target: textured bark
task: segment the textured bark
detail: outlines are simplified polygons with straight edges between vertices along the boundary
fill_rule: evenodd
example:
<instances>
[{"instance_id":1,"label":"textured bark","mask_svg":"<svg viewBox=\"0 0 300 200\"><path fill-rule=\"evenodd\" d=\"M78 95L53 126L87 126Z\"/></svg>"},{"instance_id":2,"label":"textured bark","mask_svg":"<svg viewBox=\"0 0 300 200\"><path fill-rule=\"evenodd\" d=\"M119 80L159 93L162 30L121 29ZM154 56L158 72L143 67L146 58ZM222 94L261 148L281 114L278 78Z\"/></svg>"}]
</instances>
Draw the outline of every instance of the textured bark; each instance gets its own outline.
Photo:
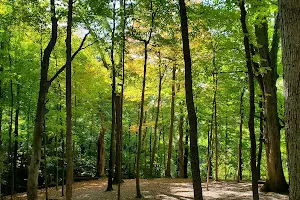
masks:
<instances>
[{"instance_id":1,"label":"textured bark","mask_svg":"<svg viewBox=\"0 0 300 200\"><path fill-rule=\"evenodd\" d=\"M276 86L277 74L277 59L278 47L279 39L277 31L277 20L276 20L271 52L269 51L268 34L268 26L267 22L263 22L255 27L256 38L259 45L259 52L261 59L260 63L260 67L268 69L262 77L263 82L264 94L265 131L266 156L267 158L267 178L266 182L262 188L262 191L284 192L288 192L288 184L287 184L283 173L281 156L280 145L280 129L281 129L278 116L277 105L277 90Z\"/></svg>"},{"instance_id":2,"label":"textured bark","mask_svg":"<svg viewBox=\"0 0 300 200\"><path fill-rule=\"evenodd\" d=\"M113 25L111 37L111 53L112 73L112 101L111 99L112 106L111 110L112 114L111 132L110 149L109 168L108 185L106 191L112 191L113 189L113 185L112 187L113 181L114 172L115 158L115 125L116 121L115 116L115 105L116 93L115 95L116 87L116 81L115 76L116 78L116 72L114 60L114 50L115 30L115 23L116 13L115 9L116 5L116 1L114 0L113 3Z\"/></svg>"},{"instance_id":3,"label":"textured bark","mask_svg":"<svg viewBox=\"0 0 300 200\"><path fill-rule=\"evenodd\" d=\"M237 182L240 182L242 179L242 146L243 130L243 123L244 113L243 98L245 90L244 87L241 92L240 101L240 116L239 135L239 139L238 156L238 169Z\"/></svg>"},{"instance_id":4,"label":"textured bark","mask_svg":"<svg viewBox=\"0 0 300 200\"><path fill-rule=\"evenodd\" d=\"M249 117L248 124L250 137L251 147L251 161L252 183L253 200L257 200L259 199L258 190L258 182L256 164L256 143L254 125L255 127L254 120L255 111L254 96L255 89L254 86L254 78L252 62L250 48L249 31L248 33L246 22L246 18L247 12L246 12L244 0L242 0L239 4L241 15L240 21L241 21L242 28L244 35L244 43L245 53L246 63L248 71L249 91L250 95L249 96L249 105L250 103Z\"/></svg>"},{"instance_id":5,"label":"textured bark","mask_svg":"<svg viewBox=\"0 0 300 200\"><path fill-rule=\"evenodd\" d=\"M169 138L168 150L167 167L165 173L165 177L171 177L171 165L172 149L173 135L174 121L175 103L175 88L176 72L176 68L174 64L172 72L172 93L171 106L170 121Z\"/></svg>"},{"instance_id":6,"label":"textured bark","mask_svg":"<svg viewBox=\"0 0 300 200\"><path fill-rule=\"evenodd\" d=\"M191 161L192 174L194 193L194 200L203 200L201 184L201 179L199 165L200 165L199 160L198 147L197 124L197 118L194 105L193 93L192 82L192 67L190 51L189 42L188 23L186 9L185 0L179 0L180 9L181 27L182 38L183 48L184 61L185 65L185 80L186 100L190 129L190 139Z\"/></svg>"},{"instance_id":7,"label":"textured bark","mask_svg":"<svg viewBox=\"0 0 300 200\"><path fill-rule=\"evenodd\" d=\"M28 176L27 187L27 196L28 200L36 200L37 198L38 180L41 156L43 125L45 118L45 107L46 99L49 87L49 84L47 80L50 57L55 45L57 40L57 19L55 15L55 0L50 0L51 10L51 15L52 29L51 38L44 52L41 64L40 86L35 119L34 129L33 148L32 153L31 160L28 172L29 172Z\"/></svg>"},{"instance_id":8,"label":"textured bark","mask_svg":"<svg viewBox=\"0 0 300 200\"><path fill-rule=\"evenodd\" d=\"M66 200L70 200L72 199L72 195L73 173L74 163L73 158L73 154L72 127L72 74L71 70L72 54L72 47L71 43L72 35L72 20L73 4L73 0L69 0L68 3L68 14L67 27L66 48L66 147L67 169L66 191Z\"/></svg>"},{"instance_id":9,"label":"textured bark","mask_svg":"<svg viewBox=\"0 0 300 200\"><path fill-rule=\"evenodd\" d=\"M98 178L106 176L105 175L105 134L106 130L104 122L104 119L102 115L100 113L101 123L101 129L100 134L98 138L97 145L97 173L96 175Z\"/></svg>"},{"instance_id":10,"label":"textured bark","mask_svg":"<svg viewBox=\"0 0 300 200\"><path fill-rule=\"evenodd\" d=\"M157 132L159 116L160 106L161 97L162 81L163 76L161 72L160 65L159 68L159 81L158 96L157 105L156 114L154 130L154 140L152 154L150 164L150 172L149 174L150 178L153 178L153 170L155 159L156 150L157 142ZM160 52L159 55L159 60L161 56L160 57Z\"/></svg>"},{"instance_id":11,"label":"textured bark","mask_svg":"<svg viewBox=\"0 0 300 200\"><path fill-rule=\"evenodd\" d=\"M300 56L299 52L300 46L300 39L299 35L300 29L300 17L299 13L300 7L300 1L296 0L280 0L279 4L281 20L282 48L282 57L284 81L284 87L285 91L284 95L285 101L285 129L287 137L288 159L290 183L289 194L289 199L294 200L300 199L300 161L300 151L299 147L300 141L300 106L299 102L300 96L300 86L299 88L300 78L299 74L300 70Z\"/></svg>"}]
</instances>

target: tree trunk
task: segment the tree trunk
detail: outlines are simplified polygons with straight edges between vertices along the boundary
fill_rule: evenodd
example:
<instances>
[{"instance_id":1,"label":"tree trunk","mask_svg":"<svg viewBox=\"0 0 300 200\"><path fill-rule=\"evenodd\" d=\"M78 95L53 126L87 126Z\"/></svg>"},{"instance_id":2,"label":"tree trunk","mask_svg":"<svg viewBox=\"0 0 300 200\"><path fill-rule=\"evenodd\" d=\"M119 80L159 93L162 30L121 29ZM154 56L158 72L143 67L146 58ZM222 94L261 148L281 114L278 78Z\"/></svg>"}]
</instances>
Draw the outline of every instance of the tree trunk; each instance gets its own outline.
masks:
<instances>
[{"instance_id":1,"label":"tree trunk","mask_svg":"<svg viewBox=\"0 0 300 200\"><path fill-rule=\"evenodd\" d=\"M195 200L203 200L201 184L201 179L199 165L198 143L197 128L197 118L194 106L193 94L192 83L192 65L191 60L189 43L188 26L187 18L185 0L179 0L180 9L181 27L183 47L183 51L185 67L185 78L186 100L190 129L190 141L191 159L192 177L193 179L194 197Z\"/></svg>"},{"instance_id":2,"label":"tree trunk","mask_svg":"<svg viewBox=\"0 0 300 200\"><path fill-rule=\"evenodd\" d=\"M10 106L10 114L9 131L9 148L8 146L9 153L9 157L10 169L10 173L8 173L8 179L11 179L7 181L9 182L8 183L11 187L11 198L9 199L12 199L14 194L14 185L13 168L13 155L12 138L13 114L13 106L14 102L13 97L13 83L11 79L10 82L10 94L11 96L10 101L11 99Z\"/></svg>"},{"instance_id":3,"label":"tree trunk","mask_svg":"<svg viewBox=\"0 0 300 200\"><path fill-rule=\"evenodd\" d=\"M299 57L300 41L299 34L300 30L299 13L300 2L296 0L280 0L279 3L281 22L282 46L282 58L284 79L285 99L285 129L287 137L288 156L289 176L290 180L289 199L293 200L300 199L300 162L299 164L300 156L300 152L299 148L300 140L300 114L299 116L300 108L299 100L300 98L300 89L299 85L300 79L299 74L300 68Z\"/></svg>"},{"instance_id":4,"label":"tree trunk","mask_svg":"<svg viewBox=\"0 0 300 200\"><path fill-rule=\"evenodd\" d=\"M269 53L268 30L268 26L266 22L264 22L261 24L256 26L255 30L257 41L259 45L259 52L261 59L261 68L271 68L263 75L264 97L265 129L265 138L267 162L267 179L261 191L269 192L267 191L286 193L284 192L288 192L288 185L286 182L283 172L281 156L280 145L280 129L281 129L278 116L277 105L277 90L276 86L277 74L277 57L278 49L279 37L276 37L278 27L275 26L274 29L275 29L273 38L272 49Z\"/></svg>"},{"instance_id":5,"label":"tree trunk","mask_svg":"<svg viewBox=\"0 0 300 200\"><path fill-rule=\"evenodd\" d=\"M2 137L3 139L2 132L2 126L3 110L3 101L2 97L3 99L2 84L2 80L0 80L0 152L3 152L3 144ZM1 166L0 169L0 199L2 200L3 196L2 195L2 178L3 170L3 166ZM0 162L3 162L3 154L1 154L0 157ZM1 74L3 72L3 68L1 67L0 66L0 70ZM2 50L2 42L0 45L1 45L0 47Z\"/></svg>"},{"instance_id":6,"label":"tree trunk","mask_svg":"<svg viewBox=\"0 0 300 200\"><path fill-rule=\"evenodd\" d=\"M183 139L184 133L183 128L184 118L183 114L183 110L181 107L181 112L179 120L179 126L178 124L179 130L179 136L178 147L178 151L179 165L180 173L179 177L182 178L184 178L184 160L183 143ZM184 102L180 103L183 104L183 103Z\"/></svg>"},{"instance_id":7,"label":"tree trunk","mask_svg":"<svg viewBox=\"0 0 300 200\"><path fill-rule=\"evenodd\" d=\"M115 174L117 174L117 178L115 182L116 183L118 184L118 200L120 199L120 185L122 178L122 157L121 150L122 148L121 143L122 145L121 137L122 133L121 120L121 97L122 96L118 95L116 97L116 136L117 137L116 140L116 167L117 165L116 169Z\"/></svg>"},{"instance_id":8,"label":"tree trunk","mask_svg":"<svg viewBox=\"0 0 300 200\"><path fill-rule=\"evenodd\" d=\"M19 128L19 121L20 103L20 86L18 83L17 87L16 102L15 120L15 129L14 134L15 132L14 141L14 148L13 165L13 176L14 180L13 181L13 185L14 187L12 188L13 194L16 190L16 184L17 172L17 168L18 150L18 146Z\"/></svg>"},{"instance_id":9,"label":"tree trunk","mask_svg":"<svg viewBox=\"0 0 300 200\"><path fill-rule=\"evenodd\" d=\"M31 160L28 172L27 191L27 196L28 200L36 200L37 198L38 180L41 157L42 140L43 124L45 117L45 107L46 99L49 86L49 82L47 80L49 64L50 56L53 49L56 43L57 37L57 19L55 15L55 0L51 0L50 3L51 7L51 11L52 33L51 38L48 45L44 51L44 53L41 65L41 73L39 93L36 112L34 129L33 148L32 153Z\"/></svg>"},{"instance_id":10,"label":"tree trunk","mask_svg":"<svg viewBox=\"0 0 300 200\"><path fill-rule=\"evenodd\" d=\"M176 68L174 64L172 72L172 91L171 108L171 112L170 119L171 117L170 123L169 140L168 150L167 167L165 172L165 176L167 177L171 177L171 166L172 148L173 134L174 120L175 102L175 88L176 72Z\"/></svg>"},{"instance_id":11,"label":"tree trunk","mask_svg":"<svg viewBox=\"0 0 300 200\"><path fill-rule=\"evenodd\" d=\"M143 124L144 106L145 91L146 81L146 76L147 64L148 48L148 44L145 40L144 45L144 56L145 54L144 63L144 71L143 76L142 93L141 100L140 119L139 125L138 140L138 152L137 157L136 176L136 198L142 198L142 197L140 189L140 161L142 146L142 128Z\"/></svg>"},{"instance_id":12,"label":"tree trunk","mask_svg":"<svg viewBox=\"0 0 300 200\"><path fill-rule=\"evenodd\" d=\"M218 140L218 132L217 115L217 103L216 99L217 93L217 73L215 76L215 80L214 97L214 129L215 135L214 133L215 137L215 181L219 181L218 172L218 157L219 159L218 150L218 145L219 147Z\"/></svg>"},{"instance_id":13,"label":"tree trunk","mask_svg":"<svg viewBox=\"0 0 300 200\"><path fill-rule=\"evenodd\" d=\"M71 54L72 48L71 44L72 34L72 18L73 4L73 0L69 0L68 7L68 16L67 27L66 48L66 148L67 166L67 170L66 191L66 200L71 200L72 198L72 190L74 161L73 160L73 151L72 144L73 146L72 135L72 81L71 62L72 52Z\"/></svg>"},{"instance_id":14,"label":"tree trunk","mask_svg":"<svg viewBox=\"0 0 300 200\"><path fill-rule=\"evenodd\" d=\"M115 158L115 132L116 114L115 105L116 93L115 95L116 87L116 78L115 80L116 73L114 59L114 50L115 30L115 23L116 13L115 8L116 4L115 0L113 2L113 25L111 37L112 41L111 42L111 52L112 72L112 101L111 99L112 107L112 114L111 133L111 137L109 165L109 169L108 186L106 190L107 191L112 191L113 189L113 185L112 187L113 181L114 172Z\"/></svg>"},{"instance_id":15,"label":"tree trunk","mask_svg":"<svg viewBox=\"0 0 300 200\"><path fill-rule=\"evenodd\" d=\"M261 178L261 166L262 150L264 138L263 136L264 122L263 105L262 99L263 100L261 95L259 104L260 118L259 116L260 120L260 133L259 144L259 148L257 158L258 156L257 161L257 166L258 180L262 179Z\"/></svg>"},{"instance_id":16,"label":"tree trunk","mask_svg":"<svg viewBox=\"0 0 300 200\"><path fill-rule=\"evenodd\" d=\"M248 72L249 90L250 95L249 98L250 109L249 112L249 117L248 124L250 137L251 147L251 161L252 183L253 200L257 200L259 199L258 190L258 182L256 164L256 145L255 132L254 127L255 129L254 118L255 113L254 94L255 90L254 85L254 76L252 67L252 62L250 49L250 45L249 34L247 28L246 21L246 17L247 13L245 9L245 5L244 0L242 0L239 4L241 15L240 21L241 21L243 33L244 33L244 41L245 55Z\"/></svg>"},{"instance_id":17,"label":"tree trunk","mask_svg":"<svg viewBox=\"0 0 300 200\"><path fill-rule=\"evenodd\" d=\"M215 100L216 100L214 95L212 109L212 112L210 122L208 134L208 159L207 164L208 168L207 175L206 184L206 188L207 192L209 190L208 186L209 184L209 180L211 176L212 178L212 160L211 162L212 156L212 138L213 132L212 134L213 128L214 111Z\"/></svg>"},{"instance_id":18,"label":"tree trunk","mask_svg":"<svg viewBox=\"0 0 300 200\"><path fill-rule=\"evenodd\" d=\"M153 178L153 169L155 158L157 142L157 132L159 116L160 106L161 97L162 81L163 76L161 72L160 65L159 67L159 82L158 95L157 106L155 122L154 131L154 140L152 154L150 164L150 175L149 173L150 178ZM159 56L160 58L160 54L159 52Z\"/></svg>"},{"instance_id":19,"label":"tree trunk","mask_svg":"<svg viewBox=\"0 0 300 200\"><path fill-rule=\"evenodd\" d=\"M104 118L103 118L102 114L100 114L101 122L101 129L100 134L98 138L97 145L97 173L96 175L98 178L106 176L105 175L105 134L106 130L104 122Z\"/></svg>"},{"instance_id":20,"label":"tree trunk","mask_svg":"<svg viewBox=\"0 0 300 200\"><path fill-rule=\"evenodd\" d=\"M245 88L242 88L240 99L240 117L239 134L239 138L238 155L238 169L237 182L240 182L242 179L242 146L243 130L243 123L244 113L243 98L245 90Z\"/></svg>"},{"instance_id":21,"label":"tree trunk","mask_svg":"<svg viewBox=\"0 0 300 200\"><path fill-rule=\"evenodd\" d=\"M189 150L188 145L189 147L188 143L189 137L188 135L189 131L187 128L185 138L185 142L184 157L184 178L188 178L188 166L189 154Z\"/></svg>"}]
</instances>

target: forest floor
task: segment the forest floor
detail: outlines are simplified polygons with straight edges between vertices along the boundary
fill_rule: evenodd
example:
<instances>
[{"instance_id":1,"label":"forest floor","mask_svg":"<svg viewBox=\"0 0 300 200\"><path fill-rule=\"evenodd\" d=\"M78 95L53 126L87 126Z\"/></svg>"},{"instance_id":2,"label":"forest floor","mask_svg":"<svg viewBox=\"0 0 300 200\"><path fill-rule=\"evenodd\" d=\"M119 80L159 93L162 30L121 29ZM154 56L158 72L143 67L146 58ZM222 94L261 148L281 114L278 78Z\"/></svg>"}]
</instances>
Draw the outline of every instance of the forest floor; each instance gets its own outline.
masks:
<instances>
[{"instance_id":1,"label":"forest floor","mask_svg":"<svg viewBox=\"0 0 300 200\"><path fill-rule=\"evenodd\" d=\"M193 189L191 180L187 179L171 179L162 178L158 179L141 179L141 189L144 199L180 200L189 200L193 199ZM252 199L251 184L250 182L244 182L240 183L225 181L213 182L209 185L209 191L206 191L205 184L202 184L204 197L205 200L219 199L228 200L241 200ZM114 191L110 192L105 192L107 185L107 180L102 179L98 180L78 182L73 184L73 200L117 200L117 186L114 186ZM135 199L135 178L130 180L126 180L121 186L121 199L128 200ZM288 199L288 196L274 193L264 193L260 192L260 199L271 200L281 200ZM49 188L49 200L57 199L62 200L61 193L61 189L57 192L55 188ZM26 193L22 194L17 194L14 199L19 200L26 200ZM39 199L44 200L45 198L45 190L39 190Z\"/></svg>"}]
</instances>

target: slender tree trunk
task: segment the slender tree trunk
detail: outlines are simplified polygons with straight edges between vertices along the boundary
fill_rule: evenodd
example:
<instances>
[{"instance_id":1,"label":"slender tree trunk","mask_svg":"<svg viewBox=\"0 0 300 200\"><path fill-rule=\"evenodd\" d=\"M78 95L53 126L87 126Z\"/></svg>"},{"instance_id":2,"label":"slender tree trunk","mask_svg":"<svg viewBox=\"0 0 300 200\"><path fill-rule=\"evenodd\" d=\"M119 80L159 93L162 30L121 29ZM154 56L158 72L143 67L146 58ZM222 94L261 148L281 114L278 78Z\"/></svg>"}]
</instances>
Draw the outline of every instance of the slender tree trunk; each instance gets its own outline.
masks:
<instances>
[{"instance_id":1,"label":"slender tree trunk","mask_svg":"<svg viewBox=\"0 0 300 200\"><path fill-rule=\"evenodd\" d=\"M3 97L2 84L2 80L0 80L0 152L3 152L3 144L2 137L3 139L2 132L2 126L3 110ZM3 198L2 193L2 178L3 170L3 166L0 166L0 200L4 199ZM1 154L0 157L0 162L3 162L3 154ZM0 66L0 70L1 74L3 72L3 68L1 67ZM2 43L0 43L0 49L2 49Z\"/></svg>"},{"instance_id":2,"label":"slender tree trunk","mask_svg":"<svg viewBox=\"0 0 300 200\"><path fill-rule=\"evenodd\" d=\"M111 133L111 137L109 165L109 169L108 186L106 190L107 191L112 191L113 189L113 185L112 187L113 181L114 172L115 158L115 134L116 114L115 105L116 93L115 95L116 87L116 81L115 76L116 78L116 72L115 67L114 58L115 30L115 24L116 12L115 10L116 4L115 0L113 0L113 25L111 37L112 41L111 42L111 52L112 72L112 101L111 99L112 107L112 114Z\"/></svg>"},{"instance_id":3,"label":"slender tree trunk","mask_svg":"<svg viewBox=\"0 0 300 200\"><path fill-rule=\"evenodd\" d=\"M145 88L146 84L146 75L147 65L148 47L148 43L146 42L144 42L144 52L145 56L144 61L144 72L143 77L142 92L141 101L140 120L139 124L138 141L138 152L137 157L136 176L136 197L138 198L142 198L141 192L140 189L140 161L142 146L142 132L144 109Z\"/></svg>"},{"instance_id":4,"label":"slender tree trunk","mask_svg":"<svg viewBox=\"0 0 300 200\"><path fill-rule=\"evenodd\" d=\"M243 130L243 123L244 113L243 98L245 90L245 88L242 88L240 99L240 117L239 138L238 155L238 169L237 182L240 182L242 179L242 146Z\"/></svg>"},{"instance_id":5,"label":"slender tree trunk","mask_svg":"<svg viewBox=\"0 0 300 200\"><path fill-rule=\"evenodd\" d=\"M13 165L13 153L12 140L13 116L13 108L14 104L13 91L13 83L11 79L10 81L10 90L11 100L10 115L9 132L9 154L10 170L11 178L10 182L11 190L11 194L10 199L13 199L14 191L14 182ZM8 177L9 179L9 174Z\"/></svg>"},{"instance_id":6,"label":"slender tree trunk","mask_svg":"<svg viewBox=\"0 0 300 200\"><path fill-rule=\"evenodd\" d=\"M212 112L210 122L208 134L208 159L207 164L208 168L207 175L206 184L206 188L207 192L209 190L208 185L209 187L209 180L212 175L212 160L211 162L212 158L212 142L213 132L212 134L213 128L214 111L215 100L216 100L214 95L212 109Z\"/></svg>"},{"instance_id":7,"label":"slender tree trunk","mask_svg":"<svg viewBox=\"0 0 300 200\"><path fill-rule=\"evenodd\" d=\"M228 154L227 156L228 152L228 105L227 103L226 116L225 131L225 157L228 158ZM225 171L225 180L227 180L227 160L225 160L224 163L225 167L224 165ZM228 99L227 100L228 102Z\"/></svg>"},{"instance_id":8,"label":"slender tree trunk","mask_svg":"<svg viewBox=\"0 0 300 200\"><path fill-rule=\"evenodd\" d=\"M187 128L185 136L185 142L184 157L184 178L188 178L188 166L189 154L189 150L188 145L189 147L188 143L189 139L188 133L189 135L189 131Z\"/></svg>"},{"instance_id":9,"label":"slender tree trunk","mask_svg":"<svg viewBox=\"0 0 300 200\"><path fill-rule=\"evenodd\" d=\"M256 143L254 125L255 127L254 120L255 111L254 96L254 91L255 93L254 84L254 76L252 67L252 62L250 48L249 34L247 28L246 21L246 17L247 13L245 9L245 5L244 0L242 0L239 4L241 15L240 21L241 21L243 33L244 33L244 40L245 54L248 72L249 90L250 95L249 97L249 101L250 107L248 124L250 137L251 147L251 161L252 183L253 200L257 200L259 199L258 190L258 181L256 165Z\"/></svg>"},{"instance_id":10,"label":"slender tree trunk","mask_svg":"<svg viewBox=\"0 0 300 200\"><path fill-rule=\"evenodd\" d=\"M299 13L300 2L296 0L279 0L279 5L281 21L282 47L282 57L284 80L285 96L285 129L287 137L288 159L290 185L289 192L289 199L293 200L300 199L300 162L299 164L300 156L300 152L299 148L300 140L299 136L300 134L300 106L299 102L300 96L300 89L299 85L300 79L299 74L300 68L299 57L300 41L299 34L300 30Z\"/></svg>"},{"instance_id":11,"label":"slender tree trunk","mask_svg":"<svg viewBox=\"0 0 300 200\"><path fill-rule=\"evenodd\" d=\"M162 81L163 76L161 72L160 65L159 68L159 81L158 96L157 105L156 114L154 130L154 138L153 149L150 164L150 175L149 173L150 178L153 178L153 170L155 159L156 150L157 142L157 132L159 116L160 106L161 97ZM160 58L160 52L159 54L159 60Z\"/></svg>"},{"instance_id":12,"label":"slender tree trunk","mask_svg":"<svg viewBox=\"0 0 300 200\"><path fill-rule=\"evenodd\" d=\"M217 93L217 73L215 76L215 80L214 97L214 129L215 135L214 133L215 137L215 180L218 181L219 181L218 172L218 157L219 159L218 150L219 146L218 137L218 132L217 115L217 103L216 99Z\"/></svg>"},{"instance_id":13,"label":"slender tree trunk","mask_svg":"<svg viewBox=\"0 0 300 200\"><path fill-rule=\"evenodd\" d=\"M74 164L73 157L73 151L72 144L73 146L72 135L72 75L71 66L72 48L71 44L72 34L72 20L73 4L73 0L69 0L68 7L68 16L67 27L66 48L66 114L66 146L67 168L66 192L66 200L71 200L72 198L72 194L73 172Z\"/></svg>"},{"instance_id":14,"label":"slender tree trunk","mask_svg":"<svg viewBox=\"0 0 300 200\"><path fill-rule=\"evenodd\" d=\"M45 188L45 192L46 200L48 200L48 178L47 163L47 141L46 126L44 121L44 174Z\"/></svg>"},{"instance_id":15,"label":"slender tree trunk","mask_svg":"<svg viewBox=\"0 0 300 200\"><path fill-rule=\"evenodd\" d=\"M179 126L178 124L179 129L179 133L178 150L179 166L180 172L179 176L180 178L184 178L184 160L183 143L183 139L184 133L183 128L184 118L183 114L183 110L181 107L181 112L179 120ZM180 103L183 104L183 103L184 102Z\"/></svg>"},{"instance_id":16,"label":"slender tree trunk","mask_svg":"<svg viewBox=\"0 0 300 200\"><path fill-rule=\"evenodd\" d=\"M261 178L261 166L262 150L264 138L263 136L264 122L264 117L263 110L262 95L259 102L260 116L260 131L259 144L259 148L257 158L258 156L257 161L257 166L258 180L262 179Z\"/></svg>"},{"instance_id":17,"label":"slender tree trunk","mask_svg":"<svg viewBox=\"0 0 300 200\"><path fill-rule=\"evenodd\" d=\"M49 82L47 80L49 64L50 56L53 49L56 43L57 37L57 19L55 15L55 0L50 0L51 10L52 33L51 38L44 52L43 58L41 64L41 73L39 93L36 112L34 130L33 147L30 165L29 167L29 171L27 185L27 196L28 200L36 200L37 198L38 180L41 157L42 140L43 124L45 117L45 111L44 106L46 102L46 98L49 86Z\"/></svg>"},{"instance_id":18,"label":"slender tree trunk","mask_svg":"<svg viewBox=\"0 0 300 200\"><path fill-rule=\"evenodd\" d=\"M98 178L106 176L105 175L105 134L106 130L103 116L100 113L101 123L101 129L100 134L98 138L97 145L97 151L98 149L97 156L97 175L96 175Z\"/></svg>"},{"instance_id":19,"label":"slender tree trunk","mask_svg":"<svg viewBox=\"0 0 300 200\"><path fill-rule=\"evenodd\" d=\"M13 186L12 191L15 192L16 187L17 169L18 150L18 146L19 128L19 121L20 103L20 86L18 83L17 87L16 102L15 120L15 129L14 134L15 132L14 141L14 148L13 165L13 178L14 178L13 182Z\"/></svg>"},{"instance_id":20,"label":"slender tree trunk","mask_svg":"<svg viewBox=\"0 0 300 200\"><path fill-rule=\"evenodd\" d=\"M201 184L201 179L199 165L200 165L199 160L198 147L197 124L197 118L194 106L193 94L192 83L192 65L191 60L189 43L188 26L187 18L185 0L179 0L180 9L181 27L183 47L183 51L185 67L185 81L186 97L186 101L188 113L190 129L190 141L191 159L192 177L193 179L194 197L195 200L203 200Z\"/></svg>"},{"instance_id":21,"label":"slender tree trunk","mask_svg":"<svg viewBox=\"0 0 300 200\"><path fill-rule=\"evenodd\" d=\"M121 147L122 149L121 143L122 145L121 138L122 131L121 124L121 97L122 96L118 95L116 97L116 134L117 138L116 149L116 167L117 165L115 174L117 174L117 178L116 182L118 185L118 200L120 200L121 193L120 195L121 190L120 185L122 177L121 175L122 171L122 165L121 160L122 162Z\"/></svg>"},{"instance_id":22,"label":"slender tree trunk","mask_svg":"<svg viewBox=\"0 0 300 200\"><path fill-rule=\"evenodd\" d=\"M174 122L175 104L175 90L176 72L176 68L174 64L172 72L172 91L171 108L171 112L170 119L171 117L170 124L169 139L168 154L167 163L167 167L165 172L165 176L167 177L171 177L171 163L172 151L173 133Z\"/></svg>"}]
</instances>

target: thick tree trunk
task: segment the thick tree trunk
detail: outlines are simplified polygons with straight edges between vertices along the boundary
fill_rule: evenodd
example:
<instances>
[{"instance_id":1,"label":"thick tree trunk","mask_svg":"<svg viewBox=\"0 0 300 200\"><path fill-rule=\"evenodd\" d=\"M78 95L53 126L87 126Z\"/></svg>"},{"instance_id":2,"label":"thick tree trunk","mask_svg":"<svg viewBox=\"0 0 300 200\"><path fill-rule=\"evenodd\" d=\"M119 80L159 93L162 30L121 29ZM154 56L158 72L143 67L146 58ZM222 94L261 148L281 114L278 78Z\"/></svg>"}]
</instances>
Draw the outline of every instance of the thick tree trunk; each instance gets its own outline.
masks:
<instances>
[{"instance_id":1,"label":"thick tree trunk","mask_svg":"<svg viewBox=\"0 0 300 200\"><path fill-rule=\"evenodd\" d=\"M287 137L288 159L290 185L289 192L289 198L292 200L300 199L300 161L300 152L299 148L300 140L300 106L299 102L300 96L300 89L299 85L300 81L299 73L300 69L300 56L299 52L300 46L300 39L299 35L300 29L300 20L299 15L300 1L296 0L280 0L279 3L281 22L282 46L282 58L284 79L285 97L285 129Z\"/></svg>"},{"instance_id":2,"label":"thick tree trunk","mask_svg":"<svg viewBox=\"0 0 300 200\"><path fill-rule=\"evenodd\" d=\"M97 173L96 175L98 178L106 176L105 175L105 134L106 130L104 122L104 119L102 115L100 113L101 123L101 129L100 134L98 138L97 145Z\"/></svg>"},{"instance_id":3,"label":"thick tree trunk","mask_svg":"<svg viewBox=\"0 0 300 200\"><path fill-rule=\"evenodd\" d=\"M243 98L245 90L245 88L242 88L240 99L240 117L239 134L239 138L238 155L238 167L237 182L240 182L242 179L242 147L243 129L243 125L244 113Z\"/></svg>"},{"instance_id":4,"label":"thick tree trunk","mask_svg":"<svg viewBox=\"0 0 300 200\"><path fill-rule=\"evenodd\" d=\"M45 106L47 94L48 92L49 84L47 80L49 64L50 56L54 47L56 43L57 37L57 19L55 15L55 0L50 0L51 9L52 33L51 38L48 45L44 51L44 53L41 65L41 73L39 93L36 112L34 129L33 148L32 153L31 160L28 172L29 172L28 176L27 187L27 196L28 200L36 200L37 198L38 180L41 156L43 125L45 118Z\"/></svg>"},{"instance_id":5,"label":"thick tree trunk","mask_svg":"<svg viewBox=\"0 0 300 200\"><path fill-rule=\"evenodd\" d=\"M71 200L72 198L72 190L74 161L73 160L73 150L72 145L73 147L72 134L72 77L71 66L72 48L71 44L72 34L72 18L73 4L73 0L69 0L68 7L68 16L67 27L66 48L66 148L67 166L67 170L66 191L66 200Z\"/></svg>"},{"instance_id":6,"label":"thick tree trunk","mask_svg":"<svg viewBox=\"0 0 300 200\"><path fill-rule=\"evenodd\" d=\"M165 177L171 177L171 164L172 150L173 134L174 120L175 102L175 84L176 76L176 68L174 64L172 72L172 92L171 107L171 111L170 118L171 118L170 122L169 137L168 154L167 163L167 167L165 173Z\"/></svg>"},{"instance_id":7,"label":"thick tree trunk","mask_svg":"<svg viewBox=\"0 0 300 200\"><path fill-rule=\"evenodd\" d=\"M280 125L278 116L277 105L277 90L276 86L277 74L277 57L278 49L279 37L276 37L278 27L274 27L275 31L274 32L272 47L272 51L269 53L268 32L268 26L266 22L264 22L261 24L256 26L255 30L257 41L259 45L259 52L261 59L261 67L266 68L270 68L262 77L263 81L264 91L265 96L264 101L265 125L265 138L267 162L267 179L261 191L284 192L288 192L288 185L286 182L283 172L281 156L280 145Z\"/></svg>"},{"instance_id":8,"label":"thick tree trunk","mask_svg":"<svg viewBox=\"0 0 300 200\"><path fill-rule=\"evenodd\" d=\"M159 68L159 81L158 96L157 105L156 114L154 130L154 140L152 154L150 164L150 175L149 173L150 178L153 178L153 170L155 159L156 150L157 142L157 132L159 116L160 106L161 97L162 81L163 76L161 72L160 65ZM160 53L159 56L160 58Z\"/></svg>"},{"instance_id":9,"label":"thick tree trunk","mask_svg":"<svg viewBox=\"0 0 300 200\"><path fill-rule=\"evenodd\" d=\"M254 82L254 76L252 67L252 62L250 48L249 31L248 33L246 22L246 17L247 13L245 9L245 5L244 0L242 0L239 4L241 15L240 21L241 21L242 28L244 35L244 41L245 55L248 72L249 90L250 95L249 96L249 105L250 103L249 117L248 124L250 137L251 147L251 161L252 183L253 200L257 200L259 199L258 190L258 182L256 164L256 143L254 125L255 127L254 120L255 110L254 97L255 93Z\"/></svg>"},{"instance_id":10,"label":"thick tree trunk","mask_svg":"<svg viewBox=\"0 0 300 200\"><path fill-rule=\"evenodd\" d=\"M185 67L185 78L186 100L190 129L190 141L191 159L192 177L193 179L194 197L195 200L203 200L201 184L201 179L199 165L200 165L199 160L198 147L197 124L197 118L194 106L193 94L192 83L192 66L190 52L189 42L188 27L188 23L186 9L185 0L179 0L180 9L181 27L183 47L183 51Z\"/></svg>"}]
</instances>

